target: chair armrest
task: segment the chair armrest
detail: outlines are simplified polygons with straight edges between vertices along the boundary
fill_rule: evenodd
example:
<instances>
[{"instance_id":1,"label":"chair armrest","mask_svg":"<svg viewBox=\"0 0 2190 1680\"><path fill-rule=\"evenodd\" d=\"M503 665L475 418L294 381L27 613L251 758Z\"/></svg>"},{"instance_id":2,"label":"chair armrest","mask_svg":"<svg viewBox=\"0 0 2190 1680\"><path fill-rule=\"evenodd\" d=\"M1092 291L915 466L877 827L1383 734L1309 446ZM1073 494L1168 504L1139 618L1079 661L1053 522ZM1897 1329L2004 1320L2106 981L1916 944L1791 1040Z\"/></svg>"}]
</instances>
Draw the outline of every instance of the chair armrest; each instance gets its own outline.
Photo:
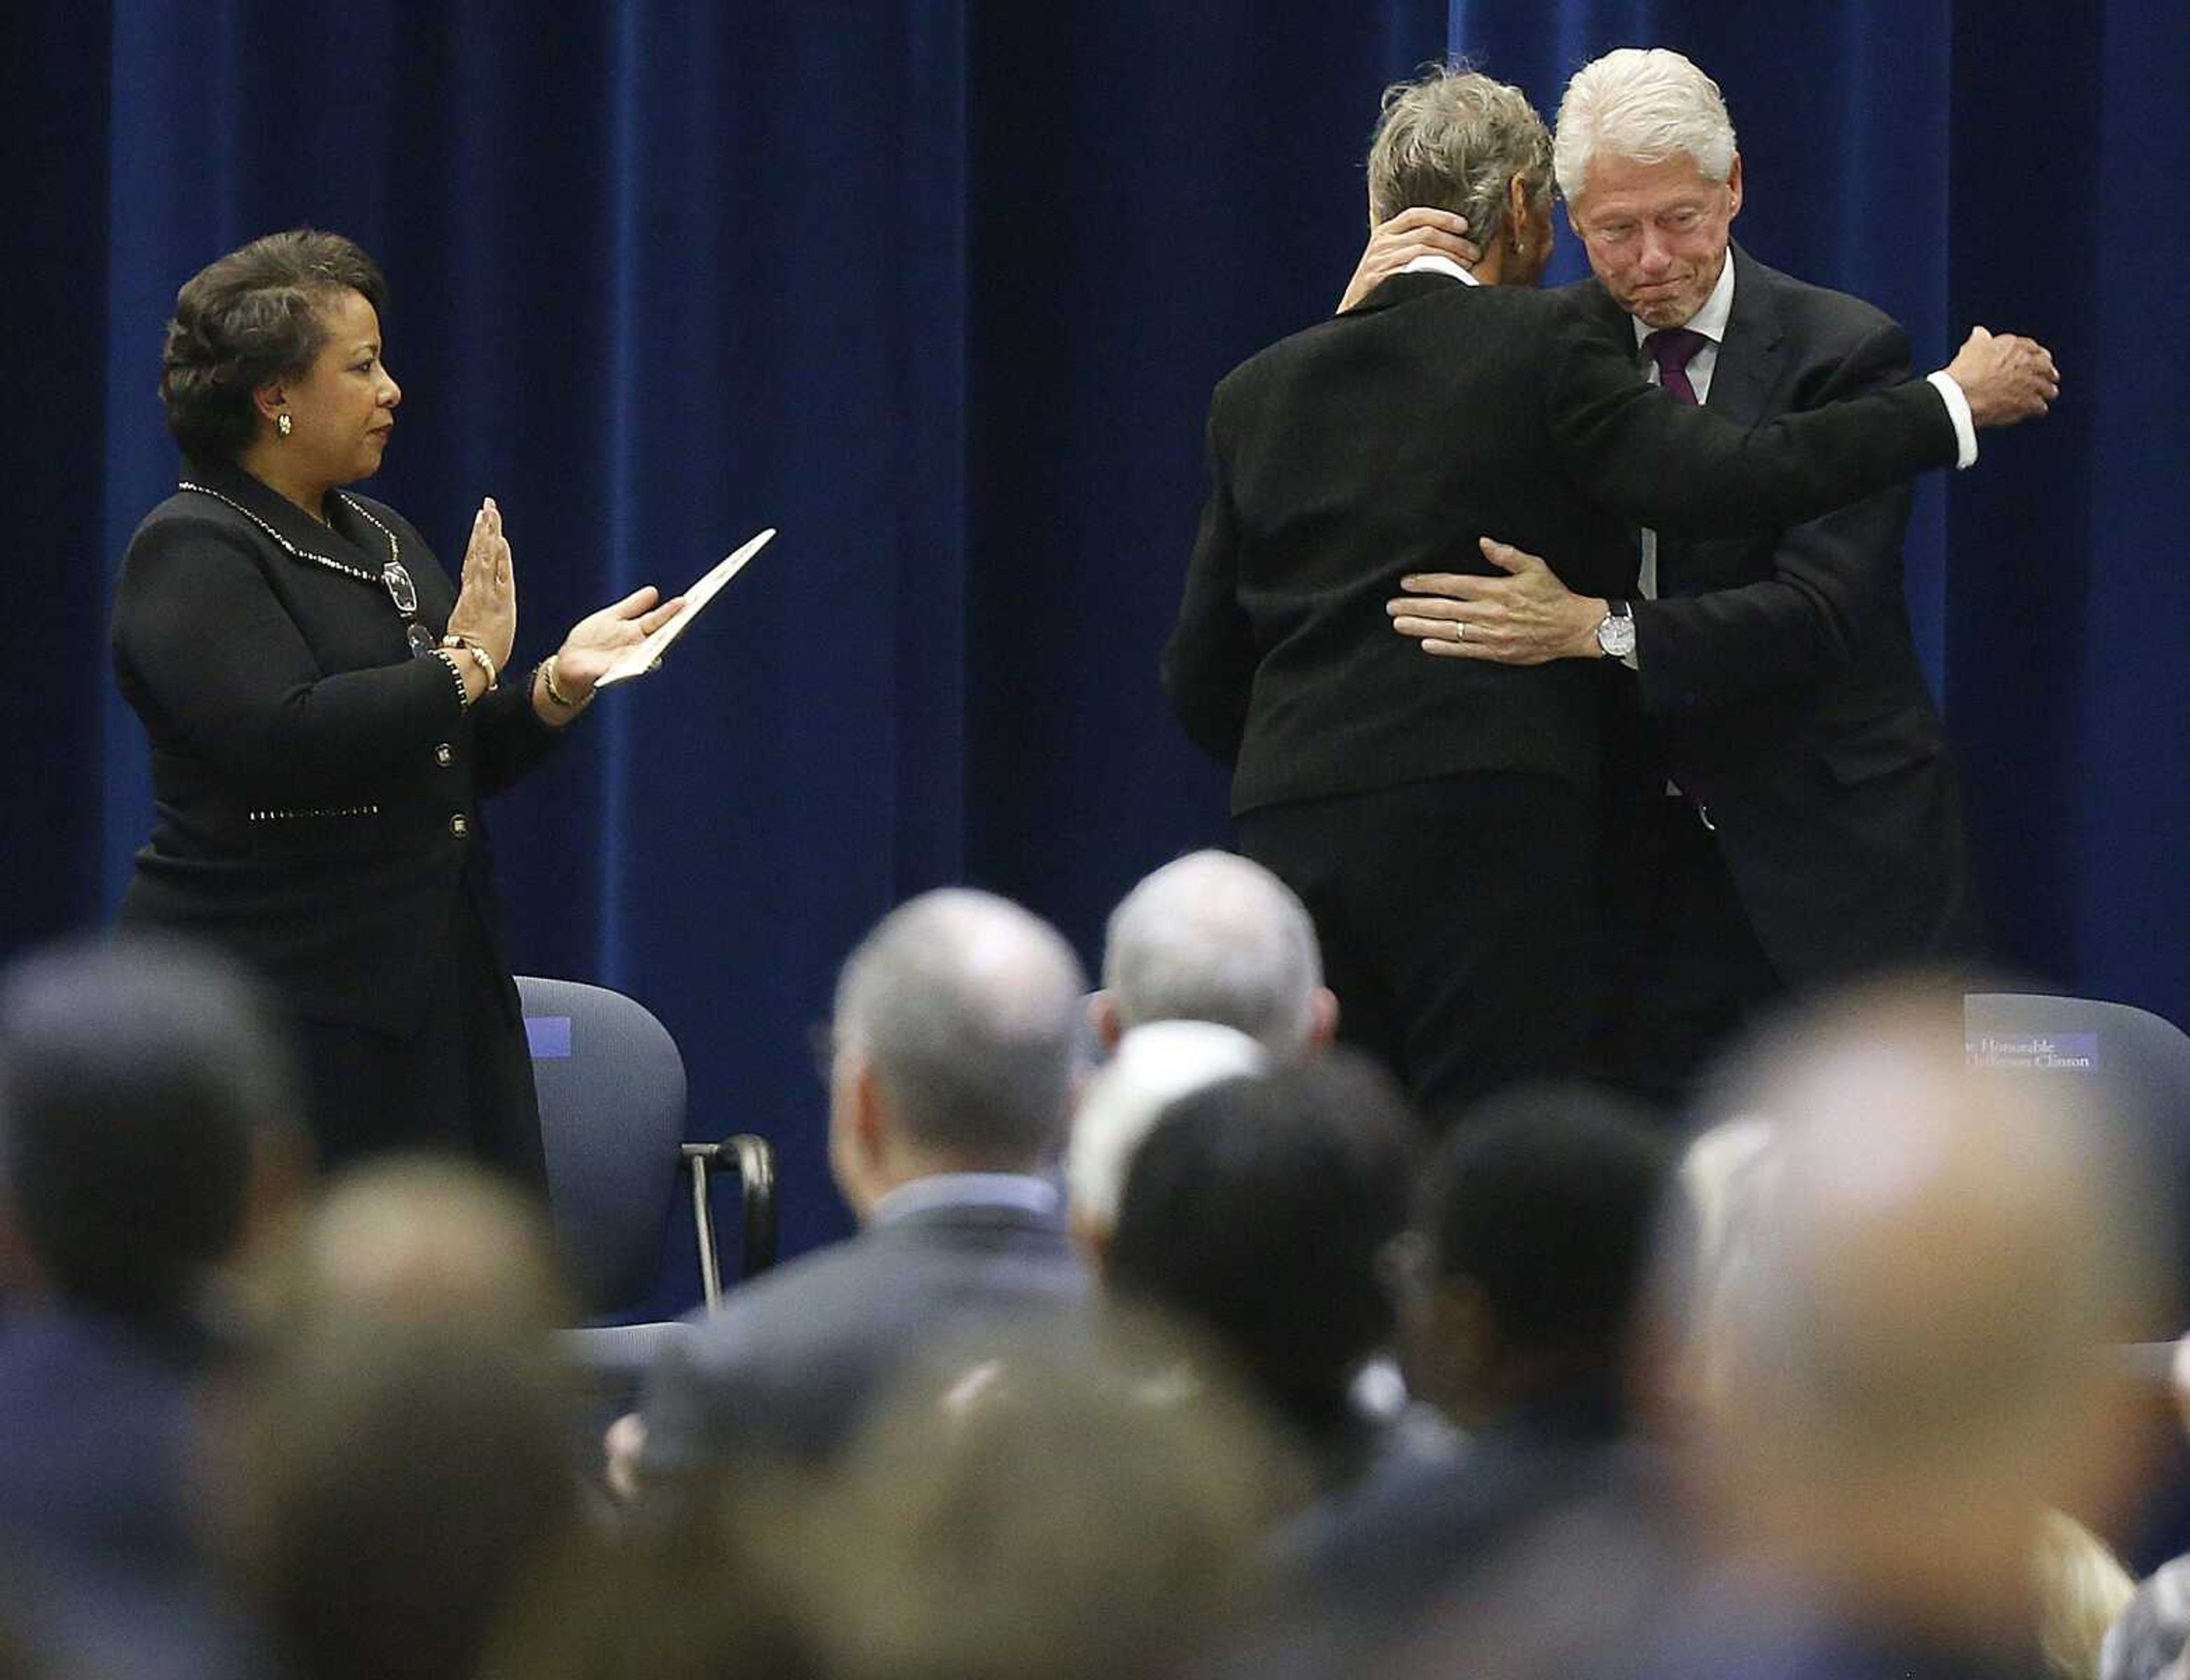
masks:
<instances>
[{"instance_id":1,"label":"chair armrest","mask_svg":"<svg viewBox=\"0 0 2190 1680\"><path fill-rule=\"evenodd\" d=\"M774 1149L767 1140L754 1134L733 1134L715 1144L684 1144L681 1150L691 1176L703 1293L710 1308L718 1305L722 1296L720 1252L714 1224L710 1192L710 1176L717 1170L735 1170L740 1181L741 1212L740 1276L750 1278L770 1268L778 1256L778 1221Z\"/></svg>"}]
</instances>

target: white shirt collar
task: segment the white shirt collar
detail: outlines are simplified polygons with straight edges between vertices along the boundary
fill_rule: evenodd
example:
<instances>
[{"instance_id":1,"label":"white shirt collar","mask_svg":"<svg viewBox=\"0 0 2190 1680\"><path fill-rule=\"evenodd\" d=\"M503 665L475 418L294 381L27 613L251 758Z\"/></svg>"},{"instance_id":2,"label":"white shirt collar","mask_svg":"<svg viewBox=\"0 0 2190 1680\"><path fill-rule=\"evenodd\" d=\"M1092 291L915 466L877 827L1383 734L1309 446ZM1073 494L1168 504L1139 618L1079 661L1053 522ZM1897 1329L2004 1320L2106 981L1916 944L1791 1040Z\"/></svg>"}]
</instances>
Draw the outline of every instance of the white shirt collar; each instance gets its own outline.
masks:
<instances>
[{"instance_id":1,"label":"white shirt collar","mask_svg":"<svg viewBox=\"0 0 2190 1680\"><path fill-rule=\"evenodd\" d=\"M1397 272L1403 274L1418 272L1434 272L1456 278L1471 286L1478 286L1482 283L1473 275L1448 257L1439 253L1431 252L1415 258Z\"/></svg>"},{"instance_id":2,"label":"white shirt collar","mask_svg":"<svg viewBox=\"0 0 2190 1680\"><path fill-rule=\"evenodd\" d=\"M1722 343L1728 324L1733 296L1736 261L1733 247L1729 244L1720 276L1701 308L1682 326L1704 336L1715 347ZM1638 347L1653 329L1638 317L1630 317Z\"/></svg>"}]
</instances>

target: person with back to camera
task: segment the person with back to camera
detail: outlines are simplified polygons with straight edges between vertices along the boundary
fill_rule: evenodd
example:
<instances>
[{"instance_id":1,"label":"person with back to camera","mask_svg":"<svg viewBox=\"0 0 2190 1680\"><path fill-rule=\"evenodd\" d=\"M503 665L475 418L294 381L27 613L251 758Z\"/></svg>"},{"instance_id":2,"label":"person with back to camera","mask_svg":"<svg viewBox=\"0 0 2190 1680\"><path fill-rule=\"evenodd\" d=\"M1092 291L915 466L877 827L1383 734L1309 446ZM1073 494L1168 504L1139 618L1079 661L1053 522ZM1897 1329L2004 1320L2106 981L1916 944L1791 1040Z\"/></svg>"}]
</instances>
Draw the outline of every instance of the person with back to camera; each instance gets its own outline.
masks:
<instances>
[{"instance_id":1,"label":"person with back to camera","mask_svg":"<svg viewBox=\"0 0 2190 1680\"><path fill-rule=\"evenodd\" d=\"M1430 206L1461 214L1482 244L1472 270L1433 252L1383 280L1353 308L1267 348L1226 375L1211 397L1206 436L1211 485L1160 674L1172 710L1190 739L1234 769L1230 798L1240 850L1285 881L1314 917L1327 981L1343 1003L1340 1036L1387 1063L1426 1114L1447 1115L1514 1081L1578 1069L1597 973L1592 940L1603 675L1574 660L1517 667L1457 661L1441 673L1393 630L1386 604L1404 577L1495 570L1484 539L1540 556L1603 618L1634 593L1630 519L1701 535L1768 531L1876 492L1926 468L1974 462L1977 429L2040 415L2059 390L2051 355L2032 341L1977 331L1929 380L1745 427L1644 386L1624 349L1571 299L1537 291L1552 241L1552 139L1520 90L1455 66L1389 89L1368 167L1371 223ZM1589 652L1617 658L1611 634Z\"/></svg>"},{"instance_id":2,"label":"person with back to camera","mask_svg":"<svg viewBox=\"0 0 2190 1680\"><path fill-rule=\"evenodd\" d=\"M495 930L480 801L525 775L550 752L616 658L682 607L646 587L583 620L530 673L512 667L517 620L512 553L491 497L476 513L457 587L415 528L390 508L342 489L378 470L403 394L381 358L385 282L375 263L349 238L302 228L264 236L215 261L183 286L167 331L159 392L184 459L179 488L139 525L123 561L111 635L119 687L149 736L157 818L120 911L126 927L165 926L223 945L260 970L285 1001L307 1079L309 1121L325 1164L403 1146L451 1149L544 1186L537 1107L517 994Z\"/></svg>"}]
</instances>

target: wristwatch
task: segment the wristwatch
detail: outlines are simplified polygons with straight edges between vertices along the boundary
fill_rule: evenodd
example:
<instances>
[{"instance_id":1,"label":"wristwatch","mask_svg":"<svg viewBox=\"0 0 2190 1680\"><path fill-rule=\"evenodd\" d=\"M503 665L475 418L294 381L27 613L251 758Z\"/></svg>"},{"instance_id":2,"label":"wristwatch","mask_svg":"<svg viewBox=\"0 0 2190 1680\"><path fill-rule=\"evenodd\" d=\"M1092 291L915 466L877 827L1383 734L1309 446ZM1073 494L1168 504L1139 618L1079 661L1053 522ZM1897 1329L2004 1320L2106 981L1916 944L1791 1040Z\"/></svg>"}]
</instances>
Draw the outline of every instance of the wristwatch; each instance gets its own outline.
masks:
<instances>
[{"instance_id":1,"label":"wristwatch","mask_svg":"<svg viewBox=\"0 0 2190 1680\"><path fill-rule=\"evenodd\" d=\"M1596 628L1596 640L1605 656L1624 660L1633 654L1636 645L1636 632L1630 602L1616 599L1607 601L1608 611Z\"/></svg>"}]
</instances>

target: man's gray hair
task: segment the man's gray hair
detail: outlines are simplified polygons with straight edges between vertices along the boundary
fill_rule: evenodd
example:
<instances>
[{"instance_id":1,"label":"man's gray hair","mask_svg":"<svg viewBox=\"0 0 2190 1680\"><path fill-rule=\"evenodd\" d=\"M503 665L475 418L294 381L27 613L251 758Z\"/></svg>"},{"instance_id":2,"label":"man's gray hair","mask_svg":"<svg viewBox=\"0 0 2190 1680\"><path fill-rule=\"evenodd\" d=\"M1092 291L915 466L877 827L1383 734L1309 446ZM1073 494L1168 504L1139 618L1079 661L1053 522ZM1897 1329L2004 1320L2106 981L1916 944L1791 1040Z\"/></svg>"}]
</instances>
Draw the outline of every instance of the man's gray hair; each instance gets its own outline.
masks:
<instances>
[{"instance_id":1,"label":"man's gray hair","mask_svg":"<svg viewBox=\"0 0 2190 1680\"><path fill-rule=\"evenodd\" d=\"M841 1042L865 1056L906 1139L928 1148L1003 1166L1024 1166L1053 1149L1062 1138L1079 1048L1085 976L1071 948L1049 924L1005 898L952 888L916 896L884 918L845 962L836 992L834 1027Z\"/></svg>"},{"instance_id":2,"label":"man's gray hair","mask_svg":"<svg viewBox=\"0 0 2190 1680\"><path fill-rule=\"evenodd\" d=\"M1367 162L1372 217L1379 223L1410 207L1423 206L1452 211L1467 219L1469 239L1486 250L1506 214L1508 182L1519 178L1532 203L1547 204L1552 185L1552 139L1539 114L1519 89L1454 63L1427 67L1416 79L1387 88Z\"/></svg>"},{"instance_id":3,"label":"man's gray hair","mask_svg":"<svg viewBox=\"0 0 2190 1680\"><path fill-rule=\"evenodd\" d=\"M1586 65L1571 78L1559 108L1554 151L1558 186L1571 207L1582 197L1590 162L1599 153L1648 165L1687 154L1708 181L1725 182L1731 173L1736 150L1735 133L1718 84L1685 56L1669 48L1617 48Z\"/></svg>"},{"instance_id":4,"label":"man's gray hair","mask_svg":"<svg viewBox=\"0 0 2190 1680\"><path fill-rule=\"evenodd\" d=\"M1282 1057L1303 1049L1314 1020L1314 996L1323 984L1320 956L1313 923L1300 900L1269 871L1247 859L1218 850L1203 850L1179 859L1147 876L1115 908L1108 923L1103 973L1121 1027L1129 1029L1159 1020L1205 1020L1234 1027Z\"/></svg>"}]
</instances>

